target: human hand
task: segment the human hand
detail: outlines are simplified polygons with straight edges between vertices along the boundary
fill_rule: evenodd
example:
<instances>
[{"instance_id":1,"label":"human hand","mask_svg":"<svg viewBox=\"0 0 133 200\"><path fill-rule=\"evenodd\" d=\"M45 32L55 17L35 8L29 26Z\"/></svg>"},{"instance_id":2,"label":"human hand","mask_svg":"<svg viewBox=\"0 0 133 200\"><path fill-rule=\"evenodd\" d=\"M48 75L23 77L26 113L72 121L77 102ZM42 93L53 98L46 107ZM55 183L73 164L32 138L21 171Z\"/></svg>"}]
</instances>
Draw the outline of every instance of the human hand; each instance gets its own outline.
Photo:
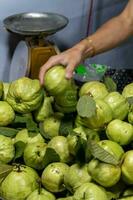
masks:
<instances>
[{"instance_id":1,"label":"human hand","mask_svg":"<svg viewBox=\"0 0 133 200\"><path fill-rule=\"evenodd\" d=\"M40 68L39 77L41 85L45 84L44 83L44 77L47 70L56 65L62 65L66 67L66 78L70 79L73 75L73 72L76 66L82 61L83 57L83 51L81 49L83 48L79 48L79 46L77 45L75 46L74 47L67 50L57 55L53 56Z\"/></svg>"}]
</instances>

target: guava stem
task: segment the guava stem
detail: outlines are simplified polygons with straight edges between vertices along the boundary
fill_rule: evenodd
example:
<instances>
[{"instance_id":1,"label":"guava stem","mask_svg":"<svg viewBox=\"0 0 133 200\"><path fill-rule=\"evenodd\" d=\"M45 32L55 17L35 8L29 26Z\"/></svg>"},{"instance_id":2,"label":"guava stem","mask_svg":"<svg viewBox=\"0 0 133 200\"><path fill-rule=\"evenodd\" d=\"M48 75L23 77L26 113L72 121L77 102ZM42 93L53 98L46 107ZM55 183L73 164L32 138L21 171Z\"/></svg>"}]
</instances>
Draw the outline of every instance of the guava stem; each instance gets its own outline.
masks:
<instances>
[{"instance_id":1,"label":"guava stem","mask_svg":"<svg viewBox=\"0 0 133 200\"><path fill-rule=\"evenodd\" d=\"M41 180L39 179L37 181L39 184L38 193L40 196L41 192Z\"/></svg>"},{"instance_id":2,"label":"guava stem","mask_svg":"<svg viewBox=\"0 0 133 200\"><path fill-rule=\"evenodd\" d=\"M17 169L17 172L22 172L21 168L21 164L14 164L16 169Z\"/></svg>"}]
</instances>

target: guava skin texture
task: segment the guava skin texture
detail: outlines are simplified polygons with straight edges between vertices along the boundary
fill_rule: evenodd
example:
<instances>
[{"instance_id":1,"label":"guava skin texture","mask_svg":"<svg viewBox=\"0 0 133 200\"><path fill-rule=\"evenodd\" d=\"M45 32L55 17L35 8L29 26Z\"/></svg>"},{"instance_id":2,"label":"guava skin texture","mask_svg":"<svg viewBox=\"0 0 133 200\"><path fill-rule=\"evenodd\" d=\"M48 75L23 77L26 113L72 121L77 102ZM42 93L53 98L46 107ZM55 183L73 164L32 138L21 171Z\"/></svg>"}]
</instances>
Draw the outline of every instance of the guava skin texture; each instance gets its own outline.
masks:
<instances>
[{"instance_id":1,"label":"guava skin texture","mask_svg":"<svg viewBox=\"0 0 133 200\"><path fill-rule=\"evenodd\" d=\"M129 104L126 98L118 92L112 92L108 94L104 99L105 102L111 107L113 114L113 119L117 119L124 120L126 117L129 111Z\"/></svg>"},{"instance_id":2,"label":"guava skin texture","mask_svg":"<svg viewBox=\"0 0 133 200\"><path fill-rule=\"evenodd\" d=\"M0 101L0 126L6 126L12 123L15 117L15 113L13 109L8 103L9 102L4 101Z\"/></svg>"},{"instance_id":3,"label":"guava skin texture","mask_svg":"<svg viewBox=\"0 0 133 200\"><path fill-rule=\"evenodd\" d=\"M129 97L133 97L133 83L129 83L131 84L128 84L123 88L122 95L127 98Z\"/></svg>"},{"instance_id":4,"label":"guava skin texture","mask_svg":"<svg viewBox=\"0 0 133 200\"><path fill-rule=\"evenodd\" d=\"M6 200L25 200L31 192L32 192L39 187L38 181L39 179L39 177L36 171L29 167L22 165L24 166L16 166L14 167L12 172L10 172L6 178L4 180L1 185L0 190L1 196Z\"/></svg>"},{"instance_id":5,"label":"guava skin texture","mask_svg":"<svg viewBox=\"0 0 133 200\"><path fill-rule=\"evenodd\" d=\"M103 129L106 125L108 123L112 120L112 111L110 107L107 103L100 99L95 100L96 102L96 114L93 116L89 118L86 117L82 118L79 116L77 116L76 123L78 122L79 124L89 128L91 129L95 129L98 130Z\"/></svg>"},{"instance_id":6,"label":"guava skin texture","mask_svg":"<svg viewBox=\"0 0 133 200\"><path fill-rule=\"evenodd\" d=\"M55 196L54 195L43 188L41 188L39 192L39 189L37 189L30 194L27 199L28 200L56 200Z\"/></svg>"},{"instance_id":7,"label":"guava skin texture","mask_svg":"<svg viewBox=\"0 0 133 200\"><path fill-rule=\"evenodd\" d=\"M38 142L40 143L41 141L42 143L46 141L45 140L41 135L40 133L36 133L36 134L33 133L32 137L26 128L23 129L21 129L17 134L14 139L14 143L16 143L20 141L26 143L24 144Z\"/></svg>"},{"instance_id":8,"label":"guava skin texture","mask_svg":"<svg viewBox=\"0 0 133 200\"><path fill-rule=\"evenodd\" d=\"M43 91L40 85L39 80L35 79L33 80L27 77L23 77L21 78L16 80L12 82L11 83L8 92L6 100L13 108L13 109L19 113L28 113L37 109L40 105L43 99Z\"/></svg>"},{"instance_id":9,"label":"guava skin texture","mask_svg":"<svg viewBox=\"0 0 133 200\"><path fill-rule=\"evenodd\" d=\"M114 119L116 120L113 120L107 125L106 132L108 139L116 142L121 145L128 145L133 139L133 126L129 123L118 119Z\"/></svg>"},{"instance_id":10,"label":"guava skin texture","mask_svg":"<svg viewBox=\"0 0 133 200\"><path fill-rule=\"evenodd\" d=\"M111 187L117 183L120 179L121 174L121 170L119 166L115 166L110 164L101 162L95 159L91 160L88 164L88 171L90 174L93 180L95 181L102 186L106 188L107 187Z\"/></svg>"},{"instance_id":11,"label":"guava skin texture","mask_svg":"<svg viewBox=\"0 0 133 200\"><path fill-rule=\"evenodd\" d=\"M26 165L33 168L37 170L41 170L44 169L45 165L44 159L43 159L45 155L47 145L45 143L41 143L35 142L36 143L31 143L27 144L24 150L24 154L23 155L24 161Z\"/></svg>"},{"instance_id":12,"label":"guava skin texture","mask_svg":"<svg viewBox=\"0 0 133 200\"><path fill-rule=\"evenodd\" d=\"M121 160L121 159L124 154L124 150L123 150L122 146L121 146L117 143L113 141L109 140L102 140L97 143L105 150L111 154L119 160Z\"/></svg>"},{"instance_id":13,"label":"guava skin texture","mask_svg":"<svg viewBox=\"0 0 133 200\"><path fill-rule=\"evenodd\" d=\"M97 185L93 183L85 183L83 184L78 188L74 194L74 200L80 200L78 199L83 200L108 200L108 198L105 191L103 190L105 189L103 189Z\"/></svg>"},{"instance_id":14,"label":"guava skin texture","mask_svg":"<svg viewBox=\"0 0 133 200\"><path fill-rule=\"evenodd\" d=\"M80 165L76 163L76 164L71 165L69 168L68 173L65 174L64 179L64 183L66 187L69 191L73 193L76 189L84 183L86 182L90 182L91 181L91 177L88 172L87 165L88 164Z\"/></svg>"},{"instance_id":15,"label":"guava skin texture","mask_svg":"<svg viewBox=\"0 0 133 200\"><path fill-rule=\"evenodd\" d=\"M109 93L105 85L102 83L98 81L89 81L91 82L84 83L81 87L79 92L79 96L82 96L87 94L91 96L96 100L97 99L104 99L108 94Z\"/></svg>"},{"instance_id":16,"label":"guava skin texture","mask_svg":"<svg viewBox=\"0 0 133 200\"><path fill-rule=\"evenodd\" d=\"M14 147L12 139L9 137L5 137L7 136L0 135L0 162L4 163L8 163L14 158L15 152L15 147Z\"/></svg>"},{"instance_id":17,"label":"guava skin texture","mask_svg":"<svg viewBox=\"0 0 133 200\"><path fill-rule=\"evenodd\" d=\"M133 183L133 150L131 150L127 151L124 155L124 159L121 167L122 173L122 178L125 183L129 185L132 185Z\"/></svg>"},{"instance_id":18,"label":"guava skin texture","mask_svg":"<svg viewBox=\"0 0 133 200\"><path fill-rule=\"evenodd\" d=\"M67 164L59 162L55 162L57 163L52 163L47 166L44 170L41 177L42 183L45 188L49 191L54 193L61 192L65 190L64 182L64 178L65 172L66 174L69 168L69 166Z\"/></svg>"},{"instance_id":19,"label":"guava skin texture","mask_svg":"<svg viewBox=\"0 0 133 200\"><path fill-rule=\"evenodd\" d=\"M44 78L45 84L45 86L44 84L46 90L47 90L50 95L55 96L65 91L67 87L68 88L71 84L71 79L69 80L65 78L65 69L64 67L60 65L55 65L57 66L54 66L47 71Z\"/></svg>"},{"instance_id":20,"label":"guava skin texture","mask_svg":"<svg viewBox=\"0 0 133 200\"><path fill-rule=\"evenodd\" d=\"M71 158L69 150L69 146L67 138L63 136L56 136L54 137L49 141L48 146L49 147L54 149L59 156L60 158L60 162L66 163L70 163L68 162L72 159Z\"/></svg>"}]
</instances>

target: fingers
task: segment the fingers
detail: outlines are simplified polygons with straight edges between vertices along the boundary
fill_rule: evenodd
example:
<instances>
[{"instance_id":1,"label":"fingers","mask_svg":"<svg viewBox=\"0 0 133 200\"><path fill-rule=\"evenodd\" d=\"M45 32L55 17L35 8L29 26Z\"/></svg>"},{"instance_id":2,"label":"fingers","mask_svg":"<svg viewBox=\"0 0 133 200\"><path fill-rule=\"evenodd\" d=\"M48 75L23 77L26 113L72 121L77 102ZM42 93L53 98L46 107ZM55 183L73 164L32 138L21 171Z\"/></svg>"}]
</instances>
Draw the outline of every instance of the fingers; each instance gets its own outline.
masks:
<instances>
[{"instance_id":1,"label":"fingers","mask_svg":"<svg viewBox=\"0 0 133 200\"><path fill-rule=\"evenodd\" d=\"M67 65L69 66L66 67L66 78L69 79L73 77L73 72L76 66L75 63L71 63Z\"/></svg>"},{"instance_id":2,"label":"fingers","mask_svg":"<svg viewBox=\"0 0 133 200\"><path fill-rule=\"evenodd\" d=\"M44 78L45 72L51 67L48 63L44 65L40 68L39 75L39 79L42 86L44 83Z\"/></svg>"},{"instance_id":3,"label":"fingers","mask_svg":"<svg viewBox=\"0 0 133 200\"><path fill-rule=\"evenodd\" d=\"M40 84L43 85L44 83L44 78L46 71L52 67L53 66L57 64L59 64L59 63L58 59L55 59L54 56L50 58L40 69L39 76Z\"/></svg>"},{"instance_id":4,"label":"fingers","mask_svg":"<svg viewBox=\"0 0 133 200\"><path fill-rule=\"evenodd\" d=\"M72 78L73 74L73 72L78 63L80 63L81 59L80 51L79 53L78 51L74 49L70 49L58 55L52 56L40 69L39 76L40 84L43 85L44 85L44 78L46 71L55 65L61 65L59 64L66 66L66 78L68 79Z\"/></svg>"}]
</instances>

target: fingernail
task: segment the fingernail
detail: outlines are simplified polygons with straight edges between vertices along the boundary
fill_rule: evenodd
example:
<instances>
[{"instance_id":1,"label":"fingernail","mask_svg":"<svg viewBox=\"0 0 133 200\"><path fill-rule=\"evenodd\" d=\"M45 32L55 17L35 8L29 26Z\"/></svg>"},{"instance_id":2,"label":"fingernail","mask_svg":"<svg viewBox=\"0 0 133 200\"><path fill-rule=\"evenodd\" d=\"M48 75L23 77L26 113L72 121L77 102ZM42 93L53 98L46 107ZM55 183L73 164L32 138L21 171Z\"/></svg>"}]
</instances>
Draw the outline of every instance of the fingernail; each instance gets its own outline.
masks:
<instances>
[{"instance_id":1,"label":"fingernail","mask_svg":"<svg viewBox=\"0 0 133 200\"><path fill-rule=\"evenodd\" d=\"M64 76L68 79L69 79L73 76L72 75L71 73L66 73L66 76Z\"/></svg>"}]
</instances>

